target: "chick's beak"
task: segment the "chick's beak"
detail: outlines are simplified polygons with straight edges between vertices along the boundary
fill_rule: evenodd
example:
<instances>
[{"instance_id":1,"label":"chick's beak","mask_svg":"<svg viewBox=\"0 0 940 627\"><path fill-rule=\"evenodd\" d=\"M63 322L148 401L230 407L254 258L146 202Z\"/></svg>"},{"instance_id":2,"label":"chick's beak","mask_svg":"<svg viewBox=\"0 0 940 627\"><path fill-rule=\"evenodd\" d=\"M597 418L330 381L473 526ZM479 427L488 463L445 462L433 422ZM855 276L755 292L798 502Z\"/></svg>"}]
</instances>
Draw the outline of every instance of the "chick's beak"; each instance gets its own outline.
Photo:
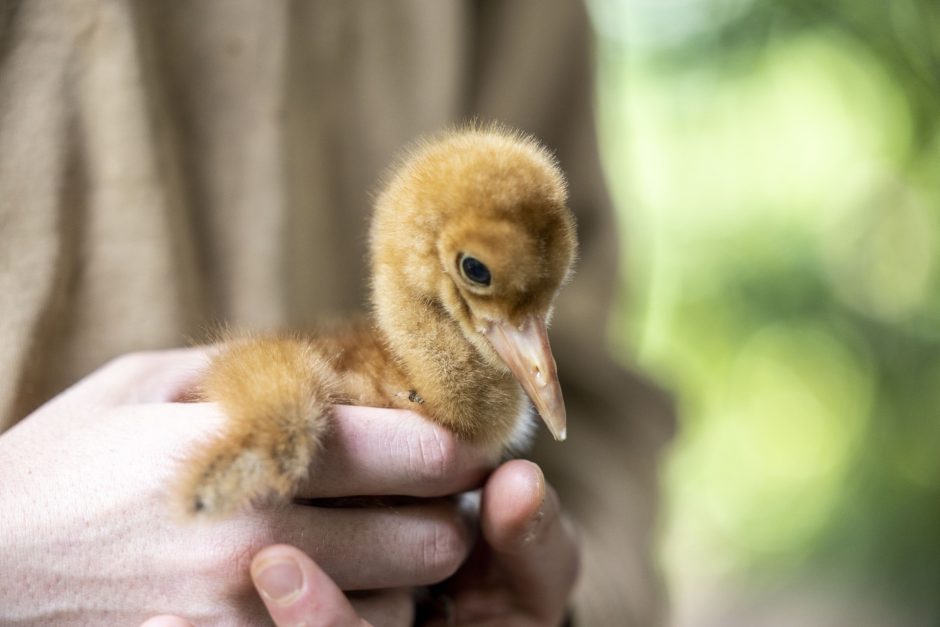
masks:
<instances>
[{"instance_id":1,"label":"chick's beak","mask_svg":"<svg viewBox=\"0 0 940 627\"><path fill-rule=\"evenodd\" d=\"M493 321L485 328L484 333L497 353L506 364L529 396L541 417L556 440L561 441L566 440L566 413L555 362L548 339L546 323L543 317L530 316L518 327L502 320Z\"/></svg>"}]
</instances>

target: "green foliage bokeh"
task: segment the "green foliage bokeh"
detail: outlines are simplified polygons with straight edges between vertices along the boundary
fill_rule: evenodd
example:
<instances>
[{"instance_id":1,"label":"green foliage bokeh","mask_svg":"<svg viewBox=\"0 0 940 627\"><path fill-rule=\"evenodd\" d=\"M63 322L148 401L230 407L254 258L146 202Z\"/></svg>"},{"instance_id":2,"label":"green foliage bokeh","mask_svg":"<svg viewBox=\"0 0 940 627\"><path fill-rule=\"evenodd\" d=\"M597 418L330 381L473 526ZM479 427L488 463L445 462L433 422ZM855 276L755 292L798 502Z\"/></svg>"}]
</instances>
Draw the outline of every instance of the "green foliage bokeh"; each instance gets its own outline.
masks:
<instances>
[{"instance_id":1,"label":"green foliage bokeh","mask_svg":"<svg viewBox=\"0 0 940 627\"><path fill-rule=\"evenodd\" d=\"M875 590L940 622L940 376L940 140L940 3L925 0L808 2L800 0L706 0L660 3L651 0L596 0L590 4L599 39L599 103L601 140L609 181L624 215L626 298L612 330L624 353L659 376L679 397L683 423L666 478L669 504L665 559L668 570L695 569L759 582L784 577L835 577L858 590Z\"/></svg>"}]
</instances>

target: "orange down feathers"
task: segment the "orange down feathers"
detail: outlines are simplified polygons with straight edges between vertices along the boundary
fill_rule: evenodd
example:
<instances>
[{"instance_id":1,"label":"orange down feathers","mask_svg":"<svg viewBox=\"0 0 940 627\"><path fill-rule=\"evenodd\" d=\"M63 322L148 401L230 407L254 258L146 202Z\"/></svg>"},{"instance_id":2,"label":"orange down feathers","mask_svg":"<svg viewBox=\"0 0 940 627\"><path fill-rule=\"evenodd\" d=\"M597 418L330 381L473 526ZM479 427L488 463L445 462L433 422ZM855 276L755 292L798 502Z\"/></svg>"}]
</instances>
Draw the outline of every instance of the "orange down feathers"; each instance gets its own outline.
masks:
<instances>
[{"instance_id":1,"label":"orange down feathers","mask_svg":"<svg viewBox=\"0 0 940 627\"><path fill-rule=\"evenodd\" d=\"M287 501L307 475L335 403L415 410L497 456L512 446L527 419L529 398L557 439L565 439L566 417L546 331L556 293L570 275L576 251L575 219L566 205L566 183L552 155L532 138L497 126L453 131L418 144L394 167L377 199L370 232L372 312L370 319L318 334L245 337L227 340L201 380L202 399L219 403L228 420L220 437L193 452L181 473L174 495L185 514L219 517L258 501Z\"/></svg>"}]
</instances>

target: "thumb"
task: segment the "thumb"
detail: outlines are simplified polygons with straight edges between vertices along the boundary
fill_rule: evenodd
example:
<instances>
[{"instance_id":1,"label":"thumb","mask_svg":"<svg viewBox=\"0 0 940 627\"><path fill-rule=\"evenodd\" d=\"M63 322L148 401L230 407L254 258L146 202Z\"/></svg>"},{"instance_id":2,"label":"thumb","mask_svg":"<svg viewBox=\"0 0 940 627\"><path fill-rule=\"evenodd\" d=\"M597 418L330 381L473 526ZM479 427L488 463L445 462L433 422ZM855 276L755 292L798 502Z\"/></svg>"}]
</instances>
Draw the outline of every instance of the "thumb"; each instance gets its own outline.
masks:
<instances>
[{"instance_id":1,"label":"thumb","mask_svg":"<svg viewBox=\"0 0 940 627\"><path fill-rule=\"evenodd\" d=\"M481 508L481 523L483 534L513 593L516 606L533 616L556 621L562 615L579 570L579 552L573 528L563 514L558 497L553 488L547 484L540 468L534 463L523 460L514 460L502 465L489 479L483 493Z\"/></svg>"},{"instance_id":2,"label":"thumb","mask_svg":"<svg viewBox=\"0 0 940 627\"><path fill-rule=\"evenodd\" d=\"M251 564L251 577L275 624L279 627L284 627L302 624L308 627L330 626L343 627L365 627L370 624L359 617L344 594L328 576L306 555L297 548L286 545L274 545L257 552Z\"/></svg>"}]
</instances>

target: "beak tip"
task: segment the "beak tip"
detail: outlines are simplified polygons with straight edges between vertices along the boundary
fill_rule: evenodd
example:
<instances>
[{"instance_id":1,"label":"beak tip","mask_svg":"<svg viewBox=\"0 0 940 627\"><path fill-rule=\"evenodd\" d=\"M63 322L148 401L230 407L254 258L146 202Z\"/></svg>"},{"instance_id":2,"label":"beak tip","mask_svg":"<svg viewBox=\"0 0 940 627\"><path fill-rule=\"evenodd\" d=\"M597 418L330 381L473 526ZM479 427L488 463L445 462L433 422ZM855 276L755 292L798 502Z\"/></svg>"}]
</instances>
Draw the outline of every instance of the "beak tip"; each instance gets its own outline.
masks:
<instances>
[{"instance_id":1,"label":"beak tip","mask_svg":"<svg viewBox=\"0 0 940 627\"><path fill-rule=\"evenodd\" d=\"M566 440L567 436L567 428L563 421L560 425L556 422L544 420L544 422L555 441L562 442Z\"/></svg>"}]
</instances>

